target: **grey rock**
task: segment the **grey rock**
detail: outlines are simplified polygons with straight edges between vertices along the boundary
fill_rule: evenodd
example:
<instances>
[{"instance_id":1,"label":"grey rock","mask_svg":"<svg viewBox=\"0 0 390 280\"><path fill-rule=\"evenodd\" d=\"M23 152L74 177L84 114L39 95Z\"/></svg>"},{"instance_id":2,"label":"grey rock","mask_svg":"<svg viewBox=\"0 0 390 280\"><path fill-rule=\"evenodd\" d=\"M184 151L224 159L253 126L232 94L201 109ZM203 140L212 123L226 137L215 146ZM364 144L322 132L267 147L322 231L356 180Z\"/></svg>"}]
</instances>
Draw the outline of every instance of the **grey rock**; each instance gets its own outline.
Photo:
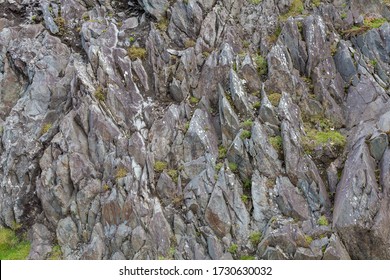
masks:
<instances>
[{"instance_id":1,"label":"grey rock","mask_svg":"<svg viewBox=\"0 0 390 280\"><path fill-rule=\"evenodd\" d=\"M218 88L219 96L219 110L221 126L222 134L222 142L225 147L228 147L231 143L236 135L240 127L239 119L233 109L225 95L224 90L220 84Z\"/></svg>"},{"instance_id":2,"label":"grey rock","mask_svg":"<svg viewBox=\"0 0 390 280\"><path fill-rule=\"evenodd\" d=\"M197 109L194 114L183 142L184 150L184 160L187 162L198 158L208 152L213 158L216 158L218 154L218 145L217 138L214 127L210 120L208 113L205 112L199 109Z\"/></svg>"},{"instance_id":3,"label":"grey rock","mask_svg":"<svg viewBox=\"0 0 390 280\"><path fill-rule=\"evenodd\" d=\"M386 149L389 143L388 137L387 134L383 133L379 133L381 134L373 135L371 138L369 144L370 142L370 152L373 157L378 161L382 158L382 156Z\"/></svg>"},{"instance_id":4,"label":"grey rock","mask_svg":"<svg viewBox=\"0 0 390 280\"><path fill-rule=\"evenodd\" d=\"M253 221L259 229L263 229L267 224L270 219L275 215L272 205L272 201L270 198L267 187L267 178L260 175L257 169L252 176L252 184L251 193L253 204Z\"/></svg>"},{"instance_id":5,"label":"grey rock","mask_svg":"<svg viewBox=\"0 0 390 280\"><path fill-rule=\"evenodd\" d=\"M222 246L216 237L213 236L207 237L208 252L212 260L218 260L222 259L223 254L223 250Z\"/></svg>"},{"instance_id":6,"label":"grey rock","mask_svg":"<svg viewBox=\"0 0 390 280\"><path fill-rule=\"evenodd\" d=\"M353 77L357 74L356 68L355 66L348 47L345 42L341 41L338 46L338 49L334 57L335 67L336 65L337 70L341 75L343 79L346 83L349 83Z\"/></svg>"},{"instance_id":7,"label":"grey rock","mask_svg":"<svg viewBox=\"0 0 390 280\"><path fill-rule=\"evenodd\" d=\"M230 230L232 225L231 220L228 209L225 202L222 191L219 187L215 187L205 211L205 219L209 225L213 230L217 236L221 238L228 234Z\"/></svg>"},{"instance_id":8,"label":"grey rock","mask_svg":"<svg viewBox=\"0 0 390 280\"><path fill-rule=\"evenodd\" d=\"M60 30L56 24L52 15L51 16L50 7L50 2L43 0L45 1L41 1L41 3L42 11L46 26L53 34L57 34Z\"/></svg>"},{"instance_id":9,"label":"grey rock","mask_svg":"<svg viewBox=\"0 0 390 280\"><path fill-rule=\"evenodd\" d=\"M138 18L134 17L132 17L127 19L123 22L123 23L121 27L122 30L130 29L134 29L135 28L139 25Z\"/></svg>"},{"instance_id":10,"label":"grey rock","mask_svg":"<svg viewBox=\"0 0 390 280\"><path fill-rule=\"evenodd\" d=\"M233 102L235 106L239 111L242 114L247 117L250 117L252 114L252 112L247 99L246 93L244 90L240 80L234 70L231 70L229 74L230 80L230 90L232 97Z\"/></svg>"},{"instance_id":11,"label":"grey rock","mask_svg":"<svg viewBox=\"0 0 390 280\"><path fill-rule=\"evenodd\" d=\"M140 225L133 230L131 238L131 243L132 247L135 252L139 251L145 243L146 237L146 233L142 227Z\"/></svg>"},{"instance_id":12,"label":"grey rock","mask_svg":"<svg viewBox=\"0 0 390 280\"><path fill-rule=\"evenodd\" d=\"M382 248L386 248L388 241L388 234L387 225L388 215L383 215L383 210L389 198L383 197L379 189L375 173L376 164L374 160L371 156L368 148L363 139L355 145L348 158L336 194L335 205L333 217L333 224L337 229L341 239L346 247L349 254L353 259L372 258L387 258L389 254L388 250L384 249L378 249L366 245L371 243L371 239L377 244L382 244ZM380 218L373 219L378 214Z\"/></svg>"},{"instance_id":13,"label":"grey rock","mask_svg":"<svg viewBox=\"0 0 390 280\"><path fill-rule=\"evenodd\" d=\"M84 251L82 257L81 255L81 259L88 260L100 260L103 258L105 251L105 244L103 238L104 235L103 230L103 226L100 224L96 224L92 232L91 239L90 243L87 246Z\"/></svg>"},{"instance_id":14,"label":"grey rock","mask_svg":"<svg viewBox=\"0 0 390 280\"><path fill-rule=\"evenodd\" d=\"M329 244L328 244L324 253L323 258L325 260L350 260L350 257L347 251L337 235L333 234L332 235L329 240Z\"/></svg>"},{"instance_id":15,"label":"grey rock","mask_svg":"<svg viewBox=\"0 0 390 280\"><path fill-rule=\"evenodd\" d=\"M386 132L390 131L390 112L385 112L379 119L378 124L378 128L382 131Z\"/></svg>"},{"instance_id":16,"label":"grey rock","mask_svg":"<svg viewBox=\"0 0 390 280\"><path fill-rule=\"evenodd\" d=\"M51 247L50 241L52 238L51 234L47 227L42 224L35 223L31 229L30 233L31 247L28 259L35 260L39 260L46 259L46 258L52 250L52 245Z\"/></svg>"},{"instance_id":17,"label":"grey rock","mask_svg":"<svg viewBox=\"0 0 390 280\"><path fill-rule=\"evenodd\" d=\"M57 239L61 247L64 254L65 259L73 258L72 257L72 250L76 249L80 240L78 235L76 226L71 217L66 217L58 222L57 231L56 230L57 235Z\"/></svg>"},{"instance_id":18,"label":"grey rock","mask_svg":"<svg viewBox=\"0 0 390 280\"><path fill-rule=\"evenodd\" d=\"M308 205L306 201L302 195L298 191L296 187L292 185L288 178L284 177L278 177L276 181L276 197L277 195L276 201L283 214L287 216L290 216L297 219L304 219L302 220L308 219L310 215Z\"/></svg>"},{"instance_id":19,"label":"grey rock","mask_svg":"<svg viewBox=\"0 0 390 280\"><path fill-rule=\"evenodd\" d=\"M294 257L295 260L320 260L322 257L321 251L320 250L320 254L315 254L310 248L306 248L298 247L296 251Z\"/></svg>"},{"instance_id":20,"label":"grey rock","mask_svg":"<svg viewBox=\"0 0 390 280\"><path fill-rule=\"evenodd\" d=\"M157 18L159 20L163 17L165 12L168 7L168 1L166 0L139 0L138 2L142 5L145 10L146 11Z\"/></svg>"}]
</instances>

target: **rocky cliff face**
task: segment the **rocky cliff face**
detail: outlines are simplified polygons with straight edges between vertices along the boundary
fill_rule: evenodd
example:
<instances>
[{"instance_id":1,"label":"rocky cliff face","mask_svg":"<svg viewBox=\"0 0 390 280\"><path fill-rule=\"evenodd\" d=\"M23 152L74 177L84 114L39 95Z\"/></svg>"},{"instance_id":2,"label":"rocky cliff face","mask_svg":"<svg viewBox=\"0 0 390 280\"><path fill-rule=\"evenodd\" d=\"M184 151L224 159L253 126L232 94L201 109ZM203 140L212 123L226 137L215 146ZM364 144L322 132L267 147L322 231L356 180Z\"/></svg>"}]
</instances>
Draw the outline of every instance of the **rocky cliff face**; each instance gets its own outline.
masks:
<instances>
[{"instance_id":1,"label":"rocky cliff face","mask_svg":"<svg viewBox=\"0 0 390 280\"><path fill-rule=\"evenodd\" d=\"M32 244L29 259L46 259L59 244L64 259L152 259L163 258L186 259L390 259L390 90L390 16L389 1L371 0L304 0L121 0L56 0L0 0L0 225L27 233Z\"/></svg>"}]
</instances>

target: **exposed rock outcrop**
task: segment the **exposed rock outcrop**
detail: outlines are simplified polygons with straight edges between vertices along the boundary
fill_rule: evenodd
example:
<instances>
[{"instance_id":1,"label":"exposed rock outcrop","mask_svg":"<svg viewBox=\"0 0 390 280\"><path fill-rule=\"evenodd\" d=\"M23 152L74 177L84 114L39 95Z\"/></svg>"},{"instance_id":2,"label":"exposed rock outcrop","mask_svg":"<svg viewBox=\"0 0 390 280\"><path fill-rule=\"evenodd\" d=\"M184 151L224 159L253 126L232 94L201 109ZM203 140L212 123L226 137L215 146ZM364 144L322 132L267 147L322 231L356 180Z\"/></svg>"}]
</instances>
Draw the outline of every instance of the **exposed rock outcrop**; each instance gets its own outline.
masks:
<instances>
[{"instance_id":1,"label":"exposed rock outcrop","mask_svg":"<svg viewBox=\"0 0 390 280\"><path fill-rule=\"evenodd\" d=\"M216 0L49 1L2 0L0 8L0 226L14 229L19 233L27 232L31 244L30 259L48 259L59 246L64 259L237 259L249 257L259 259L390 259L390 112L390 9L384 1L280 1Z\"/></svg>"}]
</instances>

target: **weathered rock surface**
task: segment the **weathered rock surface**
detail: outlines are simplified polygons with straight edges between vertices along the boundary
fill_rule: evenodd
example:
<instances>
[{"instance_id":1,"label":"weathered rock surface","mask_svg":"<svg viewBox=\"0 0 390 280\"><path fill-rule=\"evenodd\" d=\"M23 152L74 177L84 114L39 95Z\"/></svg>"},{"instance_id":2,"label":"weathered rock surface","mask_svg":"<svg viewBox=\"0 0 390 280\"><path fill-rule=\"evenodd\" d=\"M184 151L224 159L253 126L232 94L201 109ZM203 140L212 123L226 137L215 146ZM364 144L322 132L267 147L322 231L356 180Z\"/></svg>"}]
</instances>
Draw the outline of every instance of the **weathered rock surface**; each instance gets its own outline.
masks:
<instances>
[{"instance_id":1,"label":"weathered rock surface","mask_svg":"<svg viewBox=\"0 0 390 280\"><path fill-rule=\"evenodd\" d=\"M20 234L26 233L31 243L30 259L47 259L59 247L64 259L236 259L249 256L259 259L390 259L390 149L389 144L390 122L390 9L383 1L285 1L265 0L257 4L252 1L179 0L87 1L9 1L0 2L0 227L16 228ZM302 2L302 9L297 9L296 2Z\"/></svg>"}]
</instances>

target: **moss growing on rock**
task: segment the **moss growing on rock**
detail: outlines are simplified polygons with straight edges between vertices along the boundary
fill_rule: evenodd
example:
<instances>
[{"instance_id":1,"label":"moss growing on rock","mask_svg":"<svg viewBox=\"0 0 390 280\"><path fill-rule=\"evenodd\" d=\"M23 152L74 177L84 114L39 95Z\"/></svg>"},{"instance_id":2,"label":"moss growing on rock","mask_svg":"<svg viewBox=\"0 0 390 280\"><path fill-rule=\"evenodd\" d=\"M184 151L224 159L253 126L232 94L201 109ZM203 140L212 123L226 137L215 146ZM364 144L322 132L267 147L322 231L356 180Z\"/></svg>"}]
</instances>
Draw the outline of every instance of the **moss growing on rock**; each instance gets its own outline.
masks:
<instances>
[{"instance_id":1,"label":"moss growing on rock","mask_svg":"<svg viewBox=\"0 0 390 280\"><path fill-rule=\"evenodd\" d=\"M129 47L127 51L128 55L131 60L134 60L138 58L142 60L146 58L147 52L145 48L138 47L134 46L130 47Z\"/></svg>"},{"instance_id":2,"label":"moss growing on rock","mask_svg":"<svg viewBox=\"0 0 390 280\"><path fill-rule=\"evenodd\" d=\"M4 228L0 228L0 260L25 260L29 253L31 245L25 238L21 238L17 237L14 231Z\"/></svg>"}]
</instances>

